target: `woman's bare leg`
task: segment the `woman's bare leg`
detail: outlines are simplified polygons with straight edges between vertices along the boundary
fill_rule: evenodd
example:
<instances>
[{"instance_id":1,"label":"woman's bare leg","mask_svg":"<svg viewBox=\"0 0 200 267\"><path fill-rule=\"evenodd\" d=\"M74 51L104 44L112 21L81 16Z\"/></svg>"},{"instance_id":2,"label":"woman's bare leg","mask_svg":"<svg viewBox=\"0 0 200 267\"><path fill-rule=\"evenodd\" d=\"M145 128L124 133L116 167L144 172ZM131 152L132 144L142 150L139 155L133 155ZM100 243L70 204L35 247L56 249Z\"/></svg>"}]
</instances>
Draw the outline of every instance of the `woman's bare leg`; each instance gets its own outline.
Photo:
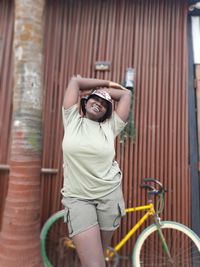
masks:
<instances>
[{"instance_id":1,"label":"woman's bare leg","mask_svg":"<svg viewBox=\"0 0 200 267\"><path fill-rule=\"evenodd\" d=\"M98 225L95 225L95 226L81 233L76 235L72 238L77 250L82 266L83 267L105 267L105 262L103 250L102 245L100 230Z\"/></svg>"},{"instance_id":2,"label":"woman's bare leg","mask_svg":"<svg viewBox=\"0 0 200 267\"><path fill-rule=\"evenodd\" d=\"M110 247L112 237L114 232L115 231L101 231L101 235L102 245L104 253L105 253L106 250L109 245Z\"/></svg>"}]
</instances>

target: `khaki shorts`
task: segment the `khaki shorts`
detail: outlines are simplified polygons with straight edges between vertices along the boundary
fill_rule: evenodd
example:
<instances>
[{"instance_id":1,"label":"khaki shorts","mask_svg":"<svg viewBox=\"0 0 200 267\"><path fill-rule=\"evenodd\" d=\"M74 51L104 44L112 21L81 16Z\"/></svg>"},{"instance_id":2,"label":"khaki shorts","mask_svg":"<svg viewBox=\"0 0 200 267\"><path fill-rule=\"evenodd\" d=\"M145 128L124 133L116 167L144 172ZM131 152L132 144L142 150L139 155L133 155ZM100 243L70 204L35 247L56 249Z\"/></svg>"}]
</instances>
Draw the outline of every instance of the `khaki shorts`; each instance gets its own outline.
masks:
<instances>
[{"instance_id":1,"label":"khaki shorts","mask_svg":"<svg viewBox=\"0 0 200 267\"><path fill-rule=\"evenodd\" d=\"M71 237L86 230L98 224L101 230L109 231L113 231L119 227L121 221L121 217L125 215L125 208L123 196L122 192L121 187L119 187L109 194L101 198L92 200L74 198L72 197L63 197L62 203L65 207L65 221L68 225L69 236Z\"/></svg>"}]
</instances>

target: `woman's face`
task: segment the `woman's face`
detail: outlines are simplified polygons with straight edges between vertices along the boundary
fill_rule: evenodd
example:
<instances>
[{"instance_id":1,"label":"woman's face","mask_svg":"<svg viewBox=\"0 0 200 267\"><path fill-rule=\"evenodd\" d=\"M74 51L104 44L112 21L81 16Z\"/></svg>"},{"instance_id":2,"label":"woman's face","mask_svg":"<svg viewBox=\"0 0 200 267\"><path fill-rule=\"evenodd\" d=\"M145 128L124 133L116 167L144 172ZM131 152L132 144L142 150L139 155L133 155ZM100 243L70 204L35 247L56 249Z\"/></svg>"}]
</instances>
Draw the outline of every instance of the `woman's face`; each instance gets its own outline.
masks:
<instances>
[{"instance_id":1,"label":"woman's face","mask_svg":"<svg viewBox=\"0 0 200 267\"><path fill-rule=\"evenodd\" d=\"M92 120L97 121L105 115L107 111L108 106L107 102L103 99L99 97L94 95L88 100L85 107L86 111L85 117Z\"/></svg>"}]
</instances>

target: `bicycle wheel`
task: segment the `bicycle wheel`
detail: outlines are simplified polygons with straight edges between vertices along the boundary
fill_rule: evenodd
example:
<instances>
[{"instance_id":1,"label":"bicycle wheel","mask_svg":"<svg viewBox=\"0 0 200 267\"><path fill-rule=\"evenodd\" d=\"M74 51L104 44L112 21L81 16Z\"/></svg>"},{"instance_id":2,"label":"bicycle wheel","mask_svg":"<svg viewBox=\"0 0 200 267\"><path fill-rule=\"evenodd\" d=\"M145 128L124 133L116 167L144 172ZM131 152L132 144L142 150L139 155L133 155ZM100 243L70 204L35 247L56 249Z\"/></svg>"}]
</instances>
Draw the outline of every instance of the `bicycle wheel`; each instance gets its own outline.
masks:
<instances>
[{"instance_id":1,"label":"bicycle wheel","mask_svg":"<svg viewBox=\"0 0 200 267\"><path fill-rule=\"evenodd\" d=\"M69 239L68 234L67 226L64 222L64 210L61 210L50 217L44 225L41 231L40 240L41 238L41 253L44 264L45 267L79 267L80 265L79 259L74 246L71 240Z\"/></svg>"},{"instance_id":2,"label":"bicycle wheel","mask_svg":"<svg viewBox=\"0 0 200 267\"><path fill-rule=\"evenodd\" d=\"M165 266L188 267L192 266L195 267L200 266L200 238L190 229L184 225L176 222L168 221L162 221L161 226L162 232L165 238L171 255L172 260L170 263L168 257L163 249L161 240L158 234L156 225L151 225L142 232L138 238L133 252L132 262L134 267L145 266L150 266L154 267Z\"/></svg>"}]
</instances>

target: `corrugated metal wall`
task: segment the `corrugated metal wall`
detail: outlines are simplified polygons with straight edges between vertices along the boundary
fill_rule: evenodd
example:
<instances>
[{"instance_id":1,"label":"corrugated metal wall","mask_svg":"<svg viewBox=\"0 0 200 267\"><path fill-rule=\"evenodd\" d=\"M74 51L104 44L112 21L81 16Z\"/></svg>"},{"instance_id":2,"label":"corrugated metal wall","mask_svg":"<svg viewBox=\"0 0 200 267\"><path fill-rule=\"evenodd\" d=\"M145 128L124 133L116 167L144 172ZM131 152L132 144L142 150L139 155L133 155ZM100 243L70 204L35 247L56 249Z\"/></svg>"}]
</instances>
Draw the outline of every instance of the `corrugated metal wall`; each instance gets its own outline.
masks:
<instances>
[{"instance_id":1,"label":"corrugated metal wall","mask_svg":"<svg viewBox=\"0 0 200 267\"><path fill-rule=\"evenodd\" d=\"M124 145L117 142L116 146L117 152L117 157L124 174L123 185L127 206L144 203L144 194L139 187L142 177L154 177L162 181L169 190L166 196L166 209L164 214L165 218L182 222L190 225L190 187L188 155L188 114L187 91L187 39L186 35L187 29L187 10L186 1L162 0L158 1L154 0L98 1L87 0L83 1L47 1L46 14L45 51L45 99L44 122L44 144L43 167L58 169L59 173L55 175L42 175L42 223L46 220L49 215L60 208L60 196L59 192L62 185L62 166L61 143L63 132L61 117L61 108L64 91L69 78L74 74L78 74L88 77L97 77L123 82L126 67L134 67L136 71L135 106L135 121L137 132L136 142L126 141ZM112 65L111 70L107 72L94 71L94 63L99 60L111 61ZM125 233L128 227L138 216L124 220L116 239ZM132 246L132 240L128 245L129 250Z\"/></svg>"},{"instance_id":2,"label":"corrugated metal wall","mask_svg":"<svg viewBox=\"0 0 200 267\"><path fill-rule=\"evenodd\" d=\"M0 5L0 218L1 218L5 197L7 191L8 177L9 174L8 169L9 147L10 132L12 111L12 89L13 85L12 78L12 49L13 27L14 20L13 7L13 1L0 0Z\"/></svg>"},{"instance_id":3,"label":"corrugated metal wall","mask_svg":"<svg viewBox=\"0 0 200 267\"><path fill-rule=\"evenodd\" d=\"M43 127L44 133L42 168L52 168L54 172L41 175L41 193L42 200L41 207L42 223L55 211L61 208L60 201L60 192L63 177L61 143L63 132L61 116L61 108L65 87L70 77L74 74L90 77L97 77L113 80L121 83L124 79L126 67L134 67L136 71L135 98L135 121L137 132L135 144L128 139L124 144L116 143L117 157L124 174L123 187L127 206L135 205L144 203L145 196L139 187L142 177L154 177L162 181L169 190L166 196L166 209L164 213L164 218L190 224L190 184L188 154L188 123L187 78L187 7L186 0L111 0L107 1L93 0L58 0L47 0L45 14L45 35L44 50L45 54L44 111ZM0 42L5 45L0 47L0 64L1 68L0 89L0 124L0 164L8 164L8 154L11 110L12 80L11 52L13 21L11 1L0 1ZM0 184L1 210L6 191L7 179L7 172L0 170ZM99 60L106 60L112 63L111 70L107 72L94 71L94 63ZM131 217L124 220L115 240L124 234L129 227L139 216ZM133 246L131 239L125 250L130 251Z\"/></svg>"}]
</instances>

